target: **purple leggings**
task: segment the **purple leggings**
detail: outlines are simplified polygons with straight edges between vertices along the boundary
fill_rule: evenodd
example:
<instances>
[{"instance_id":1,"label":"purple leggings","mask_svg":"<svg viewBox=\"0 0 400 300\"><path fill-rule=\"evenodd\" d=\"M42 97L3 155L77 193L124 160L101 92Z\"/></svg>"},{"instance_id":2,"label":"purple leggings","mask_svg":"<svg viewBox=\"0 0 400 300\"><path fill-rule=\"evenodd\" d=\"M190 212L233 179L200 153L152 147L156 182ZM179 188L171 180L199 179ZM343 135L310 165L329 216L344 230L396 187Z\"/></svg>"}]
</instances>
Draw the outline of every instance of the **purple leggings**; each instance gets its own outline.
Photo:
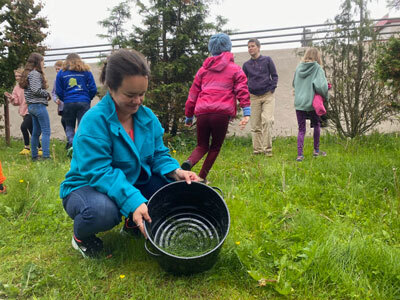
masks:
<instances>
[{"instance_id":1,"label":"purple leggings","mask_svg":"<svg viewBox=\"0 0 400 300\"><path fill-rule=\"evenodd\" d=\"M206 178L216 159L219 153L225 138L229 123L230 118L229 115L219 114L206 114L197 116L197 145L191 154L188 159L193 166L207 153L208 153L199 174L200 178L206 179ZM211 138L211 145L210 142L210 136Z\"/></svg>"},{"instance_id":2,"label":"purple leggings","mask_svg":"<svg viewBox=\"0 0 400 300\"><path fill-rule=\"evenodd\" d=\"M308 112L304 111L296 110L296 114L298 123L298 129L299 129L297 141L298 156L299 156L303 155L304 137L305 137L306 129L306 120L307 116L309 116L311 121L311 123L314 129L313 135L314 143L314 148L317 152L319 150L320 132L320 122L319 118L315 112L316 111L312 111Z\"/></svg>"}]
</instances>

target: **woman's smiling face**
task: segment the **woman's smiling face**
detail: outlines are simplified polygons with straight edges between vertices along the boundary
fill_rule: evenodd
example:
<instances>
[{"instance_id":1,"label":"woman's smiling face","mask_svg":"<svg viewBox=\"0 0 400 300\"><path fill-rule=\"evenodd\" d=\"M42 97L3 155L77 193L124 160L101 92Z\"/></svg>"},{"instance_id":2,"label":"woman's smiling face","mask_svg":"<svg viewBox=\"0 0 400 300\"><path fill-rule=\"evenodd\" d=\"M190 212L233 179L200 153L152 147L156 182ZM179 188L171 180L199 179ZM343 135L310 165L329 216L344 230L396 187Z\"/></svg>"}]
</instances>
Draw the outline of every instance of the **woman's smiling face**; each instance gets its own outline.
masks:
<instances>
[{"instance_id":1,"label":"woman's smiling face","mask_svg":"<svg viewBox=\"0 0 400 300\"><path fill-rule=\"evenodd\" d=\"M124 78L120 87L115 91L110 89L110 93L115 103L116 107L117 113L123 115L131 115L136 113L143 102L145 93L148 87L148 77L140 75L135 75L131 76L128 76Z\"/></svg>"}]
</instances>

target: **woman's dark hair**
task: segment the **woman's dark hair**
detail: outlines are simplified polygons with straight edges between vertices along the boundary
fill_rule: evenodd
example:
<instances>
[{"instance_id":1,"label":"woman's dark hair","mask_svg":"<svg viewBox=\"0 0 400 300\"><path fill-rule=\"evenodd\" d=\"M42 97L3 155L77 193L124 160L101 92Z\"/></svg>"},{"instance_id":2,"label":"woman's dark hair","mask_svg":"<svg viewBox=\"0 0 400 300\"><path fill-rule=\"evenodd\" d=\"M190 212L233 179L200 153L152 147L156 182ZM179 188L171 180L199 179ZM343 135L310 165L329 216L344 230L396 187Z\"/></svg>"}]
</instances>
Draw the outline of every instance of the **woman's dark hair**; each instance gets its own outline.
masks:
<instances>
[{"instance_id":1,"label":"woman's dark hair","mask_svg":"<svg viewBox=\"0 0 400 300\"><path fill-rule=\"evenodd\" d=\"M20 87L26 89L28 85L28 81L27 78L29 73L33 70L35 70L39 72L42 76L43 81L42 86L42 88L46 89L48 87L46 79L44 75L44 71L42 68L41 63L44 59L42 55L38 53L32 53L29 57L24 68L24 70L21 75L19 82Z\"/></svg>"},{"instance_id":2,"label":"woman's dark hair","mask_svg":"<svg viewBox=\"0 0 400 300\"><path fill-rule=\"evenodd\" d=\"M116 91L121 85L124 78L128 76L133 76L137 75L149 77L150 75L150 70L144 56L140 53L134 50L120 49L111 54L107 59L103 67L100 77L100 82L105 85L111 90Z\"/></svg>"}]
</instances>

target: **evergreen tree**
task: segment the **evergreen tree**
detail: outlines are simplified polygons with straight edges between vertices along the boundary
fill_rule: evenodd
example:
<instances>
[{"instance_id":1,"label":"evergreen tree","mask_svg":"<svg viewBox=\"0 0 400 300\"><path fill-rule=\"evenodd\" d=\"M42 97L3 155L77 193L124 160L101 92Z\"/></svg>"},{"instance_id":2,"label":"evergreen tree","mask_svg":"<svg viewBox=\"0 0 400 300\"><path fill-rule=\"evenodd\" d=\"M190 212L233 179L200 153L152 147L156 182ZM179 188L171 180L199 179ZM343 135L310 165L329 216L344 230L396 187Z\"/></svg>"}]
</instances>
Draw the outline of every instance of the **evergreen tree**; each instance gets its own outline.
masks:
<instances>
[{"instance_id":1,"label":"evergreen tree","mask_svg":"<svg viewBox=\"0 0 400 300\"><path fill-rule=\"evenodd\" d=\"M135 27L130 40L132 47L143 53L149 61L152 74L148 93L146 95L145 102L158 116L166 132L174 135L180 130L184 116L184 106L195 74L208 54L208 41L211 34L220 31L226 20L219 17L216 24L205 21L209 14L208 5L214 0L151 0L148 7L139 0L135 0L140 14L144 18L143 27Z\"/></svg>"},{"instance_id":2,"label":"evergreen tree","mask_svg":"<svg viewBox=\"0 0 400 300\"><path fill-rule=\"evenodd\" d=\"M388 42L382 45L379 50L379 55L377 60L376 67L377 77L381 84L385 85L387 92L393 93L394 98L390 105L394 110L400 110L400 100L399 96L400 92L400 59L399 55L400 51L400 39L395 37L391 37Z\"/></svg>"},{"instance_id":3,"label":"evergreen tree","mask_svg":"<svg viewBox=\"0 0 400 300\"><path fill-rule=\"evenodd\" d=\"M38 52L44 54L45 48L41 44L48 34L42 30L48 28L47 19L38 15L43 7L41 3L35 4L33 0L9 0L4 2L0 14L0 23L3 29L1 34L0 51L0 91L2 95L5 90L9 90L14 86L15 82L13 71L19 67L24 66L27 59L32 52Z\"/></svg>"},{"instance_id":4,"label":"evergreen tree","mask_svg":"<svg viewBox=\"0 0 400 300\"><path fill-rule=\"evenodd\" d=\"M35 4L33 0L0 0L0 25L2 29L0 36L0 104L4 104L5 133L6 143L10 144L10 138L8 112L8 104L3 96L4 92L12 89L15 83L15 79L13 71L19 67L24 65L27 59L32 52L44 53L45 47L40 44L46 38L47 33L43 32L48 26L46 18L39 16L40 11L43 7L42 3Z\"/></svg>"},{"instance_id":5,"label":"evergreen tree","mask_svg":"<svg viewBox=\"0 0 400 300\"><path fill-rule=\"evenodd\" d=\"M329 39L321 44L324 55L324 65L328 78L333 87L329 101L329 116L340 136L352 138L366 133L387 118L392 113L389 105L392 95L386 94L383 85L376 84L376 74L374 66L377 58L379 43L371 22L368 18L367 4L369 0L344 0L341 5L341 13L335 17L335 30L327 35ZM358 17L357 22L353 19Z\"/></svg>"},{"instance_id":6,"label":"evergreen tree","mask_svg":"<svg viewBox=\"0 0 400 300\"><path fill-rule=\"evenodd\" d=\"M115 46L122 47L126 46L126 38L125 33L126 31L124 27L127 21L131 19L130 4L133 0L125 0L116 6L111 9L107 9L110 13L109 17L103 20L98 22L101 26L107 29L107 34L98 34L99 37L104 38L109 40L114 48Z\"/></svg>"},{"instance_id":7,"label":"evergreen tree","mask_svg":"<svg viewBox=\"0 0 400 300\"><path fill-rule=\"evenodd\" d=\"M388 8L396 8L394 9L399 10L400 8L400 0L387 0L387 4Z\"/></svg>"}]
</instances>

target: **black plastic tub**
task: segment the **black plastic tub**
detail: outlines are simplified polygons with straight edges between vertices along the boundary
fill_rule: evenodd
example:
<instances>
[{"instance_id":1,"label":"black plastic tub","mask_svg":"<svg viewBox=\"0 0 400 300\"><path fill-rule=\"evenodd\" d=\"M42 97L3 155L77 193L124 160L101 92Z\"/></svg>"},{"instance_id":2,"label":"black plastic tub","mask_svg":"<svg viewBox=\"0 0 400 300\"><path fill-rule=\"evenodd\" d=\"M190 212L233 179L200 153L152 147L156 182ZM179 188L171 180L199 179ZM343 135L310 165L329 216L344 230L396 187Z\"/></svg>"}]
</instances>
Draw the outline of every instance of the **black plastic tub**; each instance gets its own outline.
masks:
<instances>
[{"instance_id":1,"label":"black plastic tub","mask_svg":"<svg viewBox=\"0 0 400 300\"><path fill-rule=\"evenodd\" d=\"M151 198L148 203L149 214L152 219L152 223L145 222L145 229L148 239L145 244L146 251L156 258L161 267L166 271L177 275L198 273L210 269L215 263L221 248L228 234L230 225L230 217L228 208L222 196L222 192L217 188L206 185L202 183L192 182L189 186L184 180L168 184L157 191ZM171 246L178 246L189 237L192 242L193 249L188 249L190 255L182 255L170 251ZM151 248L146 244L151 243Z\"/></svg>"}]
</instances>

